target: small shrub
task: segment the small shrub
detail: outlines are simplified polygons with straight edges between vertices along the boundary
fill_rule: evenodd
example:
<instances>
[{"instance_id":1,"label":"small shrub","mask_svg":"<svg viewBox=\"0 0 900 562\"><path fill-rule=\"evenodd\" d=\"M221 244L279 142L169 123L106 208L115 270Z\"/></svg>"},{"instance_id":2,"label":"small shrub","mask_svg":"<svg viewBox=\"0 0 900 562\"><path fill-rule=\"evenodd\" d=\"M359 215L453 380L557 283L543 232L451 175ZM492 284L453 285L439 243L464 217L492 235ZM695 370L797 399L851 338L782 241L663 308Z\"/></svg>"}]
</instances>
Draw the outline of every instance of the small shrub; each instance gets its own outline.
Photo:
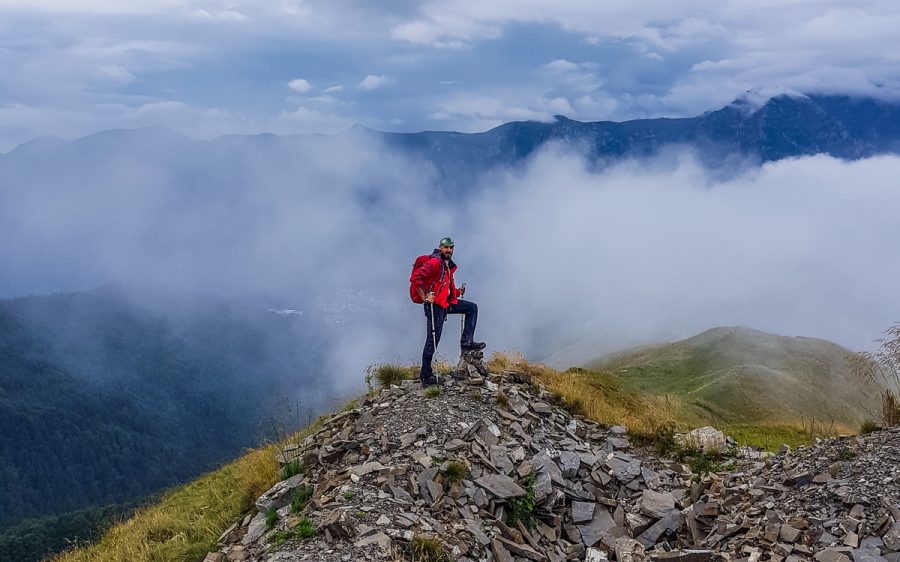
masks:
<instances>
[{"instance_id":1,"label":"small shrub","mask_svg":"<svg viewBox=\"0 0 900 562\"><path fill-rule=\"evenodd\" d=\"M352 500L355 496L353 492L351 491L345 491L343 495L343 499L347 501L348 501Z\"/></svg>"},{"instance_id":2,"label":"small shrub","mask_svg":"<svg viewBox=\"0 0 900 562\"><path fill-rule=\"evenodd\" d=\"M444 471L445 476L450 484L461 483L468 475L468 469L464 463L460 461L455 460L448 463Z\"/></svg>"},{"instance_id":3,"label":"small shrub","mask_svg":"<svg viewBox=\"0 0 900 562\"><path fill-rule=\"evenodd\" d=\"M878 426L875 422L870 420L865 420L862 424L860 428L860 434L868 434L873 432L877 430Z\"/></svg>"},{"instance_id":4,"label":"small shrub","mask_svg":"<svg viewBox=\"0 0 900 562\"><path fill-rule=\"evenodd\" d=\"M301 485L294 490L292 494L291 507L292 512L297 513L301 512L312 497L314 493L315 489L313 485Z\"/></svg>"},{"instance_id":5,"label":"small shrub","mask_svg":"<svg viewBox=\"0 0 900 562\"><path fill-rule=\"evenodd\" d=\"M842 461L849 461L853 460L856 456L855 452L848 448L844 447L840 452L839 456Z\"/></svg>"},{"instance_id":6,"label":"small shrub","mask_svg":"<svg viewBox=\"0 0 900 562\"><path fill-rule=\"evenodd\" d=\"M509 399L507 395L501 391L498 391L496 395L496 400L497 404L500 408L507 409L509 408Z\"/></svg>"},{"instance_id":7,"label":"small shrub","mask_svg":"<svg viewBox=\"0 0 900 562\"><path fill-rule=\"evenodd\" d=\"M451 559L444 549L441 543L436 539L419 536L415 536L411 542L412 557L414 562L450 562Z\"/></svg>"},{"instance_id":8,"label":"small shrub","mask_svg":"<svg viewBox=\"0 0 900 562\"><path fill-rule=\"evenodd\" d=\"M302 539L308 539L314 537L316 533L315 527L312 521L307 517L303 517L299 522L295 529L296 535Z\"/></svg>"},{"instance_id":9,"label":"small shrub","mask_svg":"<svg viewBox=\"0 0 900 562\"><path fill-rule=\"evenodd\" d=\"M468 395L470 400L479 402L483 402L484 398L481 392L477 390L473 390Z\"/></svg>"},{"instance_id":10,"label":"small shrub","mask_svg":"<svg viewBox=\"0 0 900 562\"><path fill-rule=\"evenodd\" d=\"M512 527L520 520L528 529L532 529L535 523L533 512L535 508L535 493L534 486L536 478L536 474L532 472L526 478L523 484L526 491L526 495L510 498L507 502L508 511L506 524Z\"/></svg>"},{"instance_id":11,"label":"small shrub","mask_svg":"<svg viewBox=\"0 0 900 562\"><path fill-rule=\"evenodd\" d=\"M294 460L283 466L280 473L281 480L285 480L299 474L303 473L304 468L299 459L294 459Z\"/></svg>"},{"instance_id":12,"label":"small shrub","mask_svg":"<svg viewBox=\"0 0 900 562\"><path fill-rule=\"evenodd\" d=\"M265 520L266 526L266 530L272 530L277 523L279 519L278 512L273 508L271 508L267 511Z\"/></svg>"},{"instance_id":13,"label":"small shrub","mask_svg":"<svg viewBox=\"0 0 900 562\"><path fill-rule=\"evenodd\" d=\"M431 398L435 398L441 395L442 392L440 387L436 385L427 388L425 392L426 397Z\"/></svg>"}]
</instances>

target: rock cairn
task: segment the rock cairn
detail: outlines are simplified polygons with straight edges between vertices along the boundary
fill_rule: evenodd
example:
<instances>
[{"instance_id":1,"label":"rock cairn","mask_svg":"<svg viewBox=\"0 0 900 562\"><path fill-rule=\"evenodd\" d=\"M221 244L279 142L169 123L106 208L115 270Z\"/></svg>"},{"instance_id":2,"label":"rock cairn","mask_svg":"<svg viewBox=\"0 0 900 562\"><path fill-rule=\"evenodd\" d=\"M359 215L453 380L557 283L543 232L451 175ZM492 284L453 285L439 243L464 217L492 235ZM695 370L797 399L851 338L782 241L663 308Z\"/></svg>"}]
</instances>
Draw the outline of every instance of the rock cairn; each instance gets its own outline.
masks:
<instances>
[{"instance_id":1,"label":"rock cairn","mask_svg":"<svg viewBox=\"0 0 900 562\"><path fill-rule=\"evenodd\" d=\"M550 394L521 373L489 373L480 366L459 371L466 377L450 380L437 397L410 381L364 398L355 409L335 415L301 444L288 446L278 455L281 463L302 462L303 472L279 483L256 501L256 510L223 534L218 552L208 554L207 562L368 561L411 560L417 544L437 545L448 560L508 562L586 560L702 562L706 560L856 562L900 562L899 432L886 430L866 436L824 441L815 446L770 457L745 449L727 472L696 474L686 465L632 446L625 427L604 427L553 404ZM290 504L298 489L309 492L300 510ZM302 540L295 530L305 523L311 537ZM418 560L442 560L434 555L419 554Z\"/></svg>"}]
</instances>

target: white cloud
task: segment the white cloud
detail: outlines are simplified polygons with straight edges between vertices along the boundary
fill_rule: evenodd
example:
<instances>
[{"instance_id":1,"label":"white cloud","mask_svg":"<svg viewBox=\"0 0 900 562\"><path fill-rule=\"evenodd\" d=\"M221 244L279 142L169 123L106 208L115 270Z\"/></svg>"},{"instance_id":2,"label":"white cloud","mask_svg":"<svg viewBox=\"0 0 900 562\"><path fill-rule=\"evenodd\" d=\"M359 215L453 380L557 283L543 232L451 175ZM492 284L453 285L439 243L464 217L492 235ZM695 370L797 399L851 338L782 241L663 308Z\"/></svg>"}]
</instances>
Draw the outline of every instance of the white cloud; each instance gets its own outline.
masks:
<instances>
[{"instance_id":1,"label":"white cloud","mask_svg":"<svg viewBox=\"0 0 900 562\"><path fill-rule=\"evenodd\" d=\"M365 90L374 90L385 86L391 83L392 79L385 75L368 74L358 85L359 88Z\"/></svg>"},{"instance_id":2,"label":"white cloud","mask_svg":"<svg viewBox=\"0 0 900 562\"><path fill-rule=\"evenodd\" d=\"M192 13L197 17L206 19L239 22L247 20L247 16L236 10L229 9L217 10L210 10L202 8L197 8Z\"/></svg>"},{"instance_id":3,"label":"white cloud","mask_svg":"<svg viewBox=\"0 0 900 562\"><path fill-rule=\"evenodd\" d=\"M118 85L126 85L134 82L138 79L122 65L104 65L96 70L94 74L95 76L103 81L114 83Z\"/></svg>"},{"instance_id":4,"label":"white cloud","mask_svg":"<svg viewBox=\"0 0 900 562\"><path fill-rule=\"evenodd\" d=\"M288 87L292 90L302 93L306 93L312 89L311 84L307 80L298 78L298 79L291 80L288 84Z\"/></svg>"},{"instance_id":5,"label":"white cloud","mask_svg":"<svg viewBox=\"0 0 900 562\"><path fill-rule=\"evenodd\" d=\"M542 66L543 70L556 73L561 72L574 71L579 69L579 65L565 59L556 59Z\"/></svg>"},{"instance_id":6,"label":"white cloud","mask_svg":"<svg viewBox=\"0 0 900 562\"><path fill-rule=\"evenodd\" d=\"M329 87L324 90L324 93L328 94L329 93L335 93L339 92L343 90L343 86L339 85L335 85Z\"/></svg>"},{"instance_id":7,"label":"white cloud","mask_svg":"<svg viewBox=\"0 0 900 562\"><path fill-rule=\"evenodd\" d=\"M458 261L480 306L479 329L495 348L519 348L536 353L557 351L556 344L581 340L593 356L625 345L686 337L717 325L744 325L785 334L823 337L860 349L896 320L900 297L894 287L900 274L900 262L891 259L894 241L900 238L900 224L894 217L900 198L894 179L900 172L900 158L893 156L850 162L823 156L787 160L747 169L726 181L717 179L687 154L675 152L659 158L623 162L599 173L591 172L584 159L556 148L545 149L525 170L494 178L472 199L466 212L472 220L454 225L468 240L457 240ZM529 305L504 307L510 302Z\"/></svg>"}]
</instances>

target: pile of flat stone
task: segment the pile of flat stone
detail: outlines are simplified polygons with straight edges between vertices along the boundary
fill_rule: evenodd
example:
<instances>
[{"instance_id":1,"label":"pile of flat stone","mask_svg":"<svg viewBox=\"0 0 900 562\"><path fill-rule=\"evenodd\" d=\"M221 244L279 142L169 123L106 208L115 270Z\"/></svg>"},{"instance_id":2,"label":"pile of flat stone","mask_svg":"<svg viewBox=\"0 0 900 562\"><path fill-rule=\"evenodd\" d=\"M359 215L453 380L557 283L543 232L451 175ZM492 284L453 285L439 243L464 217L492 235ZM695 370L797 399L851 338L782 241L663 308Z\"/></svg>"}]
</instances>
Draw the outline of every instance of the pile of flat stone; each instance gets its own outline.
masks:
<instances>
[{"instance_id":1,"label":"pile of flat stone","mask_svg":"<svg viewBox=\"0 0 900 562\"><path fill-rule=\"evenodd\" d=\"M412 543L424 539L438 542L452 560L512 562L586 560L701 562L708 560L800 560L872 562L900 562L892 553L900 548L896 454L882 451L900 444L898 433L886 431L863 437L824 442L810 449L786 452L768 459L745 449L731 472L696 475L686 465L631 446L625 427L605 427L567 412L525 374L515 372L493 373L472 368L462 379L451 379L438 396L430 397L412 381L367 396L355 409L333 416L312 436L279 452L279 462L301 461L305 471L275 485L255 503L257 508L220 538L220 550L207 556L208 562L411 560ZM305 516L315 524L316 536L305 541L290 533ZM291 498L299 487L314 491L301 513L292 512ZM266 512L279 513L273 529L266 528Z\"/></svg>"},{"instance_id":2,"label":"pile of flat stone","mask_svg":"<svg viewBox=\"0 0 900 562\"><path fill-rule=\"evenodd\" d=\"M792 451L786 450L768 461L745 464L740 471L706 478L707 489L702 499L685 510L687 518L701 519L706 524L697 535L702 535L710 526L715 532L697 543L722 551L732 559L789 561L814 560L822 562L900 562L900 433L900 429L892 428L866 435L822 440L813 446ZM706 518L698 516L703 510L709 510Z\"/></svg>"}]
</instances>

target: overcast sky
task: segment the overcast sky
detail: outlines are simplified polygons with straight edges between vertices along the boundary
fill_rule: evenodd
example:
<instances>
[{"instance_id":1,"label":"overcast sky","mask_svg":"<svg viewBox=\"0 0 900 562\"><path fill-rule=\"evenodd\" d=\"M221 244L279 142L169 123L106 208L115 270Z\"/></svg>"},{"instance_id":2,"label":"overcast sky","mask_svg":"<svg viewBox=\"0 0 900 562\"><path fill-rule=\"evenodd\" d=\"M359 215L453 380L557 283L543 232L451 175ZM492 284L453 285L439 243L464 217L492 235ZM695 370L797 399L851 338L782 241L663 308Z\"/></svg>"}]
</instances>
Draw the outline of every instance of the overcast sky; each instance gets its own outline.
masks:
<instances>
[{"instance_id":1,"label":"overcast sky","mask_svg":"<svg viewBox=\"0 0 900 562\"><path fill-rule=\"evenodd\" d=\"M721 106L752 88L766 94L783 90L893 94L898 86L900 47L900 5L886 0L731 0L697 0L688 6L668 0L626 1L447 0L414 2L283 0L0 0L0 153L36 136L53 135L70 138L109 128L159 125L205 139L228 133L282 133L337 132L357 123L382 130L409 131L428 129L478 131L512 120L546 119L557 113L581 120L690 115Z\"/></svg>"}]
</instances>

